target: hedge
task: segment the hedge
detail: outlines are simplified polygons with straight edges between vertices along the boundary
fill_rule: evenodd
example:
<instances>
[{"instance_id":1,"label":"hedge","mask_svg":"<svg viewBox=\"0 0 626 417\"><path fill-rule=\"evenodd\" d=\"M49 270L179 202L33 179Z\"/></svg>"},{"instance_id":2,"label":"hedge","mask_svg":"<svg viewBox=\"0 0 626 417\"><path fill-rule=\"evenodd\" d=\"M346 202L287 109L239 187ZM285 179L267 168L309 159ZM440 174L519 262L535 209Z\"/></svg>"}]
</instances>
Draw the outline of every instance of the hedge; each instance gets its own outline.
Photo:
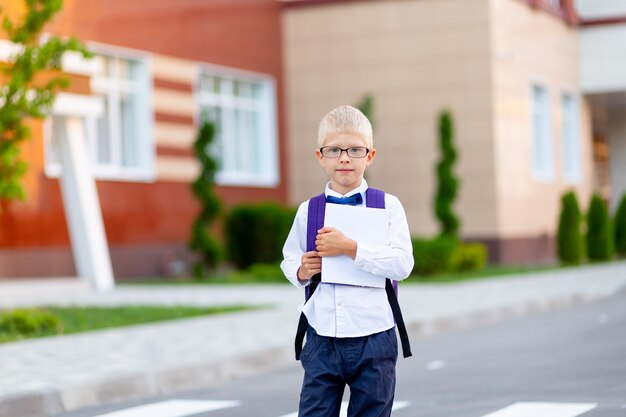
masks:
<instances>
[{"instance_id":1,"label":"hedge","mask_svg":"<svg viewBox=\"0 0 626 417\"><path fill-rule=\"evenodd\" d=\"M452 255L456 249L458 244L457 239L446 237L437 237L432 239L412 238L413 254L415 263L412 274L428 276L444 272L450 270Z\"/></svg>"},{"instance_id":2,"label":"hedge","mask_svg":"<svg viewBox=\"0 0 626 417\"><path fill-rule=\"evenodd\" d=\"M258 204L246 204L233 207L227 214L224 226L225 230L226 246L228 260L236 267L240 269L245 269L256 263L273 264L282 260L282 249L295 216L295 210L285 208L275 203L260 203Z\"/></svg>"},{"instance_id":3,"label":"hedge","mask_svg":"<svg viewBox=\"0 0 626 417\"><path fill-rule=\"evenodd\" d=\"M455 272L469 272L483 269L487 263L488 254L485 245L478 243L471 243L467 244L460 244L452 254L451 263L451 269Z\"/></svg>"}]
</instances>

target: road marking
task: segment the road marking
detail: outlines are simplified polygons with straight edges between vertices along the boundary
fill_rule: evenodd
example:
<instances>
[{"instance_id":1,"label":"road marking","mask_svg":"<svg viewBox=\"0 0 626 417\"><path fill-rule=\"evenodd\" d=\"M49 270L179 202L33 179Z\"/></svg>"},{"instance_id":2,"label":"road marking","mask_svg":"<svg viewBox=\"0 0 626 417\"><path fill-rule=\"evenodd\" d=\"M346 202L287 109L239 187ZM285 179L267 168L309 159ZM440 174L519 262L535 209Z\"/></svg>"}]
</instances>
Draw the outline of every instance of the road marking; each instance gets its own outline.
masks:
<instances>
[{"instance_id":1,"label":"road marking","mask_svg":"<svg viewBox=\"0 0 626 417\"><path fill-rule=\"evenodd\" d=\"M447 364L445 360L435 360L428 362L425 367L428 370L436 370L444 368Z\"/></svg>"},{"instance_id":2,"label":"road marking","mask_svg":"<svg viewBox=\"0 0 626 417\"><path fill-rule=\"evenodd\" d=\"M598 404L590 403L546 403L520 402L486 415L482 417L575 417L585 413L595 408Z\"/></svg>"},{"instance_id":3,"label":"road marking","mask_svg":"<svg viewBox=\"0 0 626 417\"><path fill-rule=\"evenodd\" d=\"M234 407L241 404L237 401L211 401L189 400L169 400L135 407L100 415L95 417L185 417L204 412Z\"/></svg>"},{"instance_id":4,"label":"road marking","mask_svg":"<svg viewBox=\"0 0 626 417\"><path fill-rule=\"evenodd\" d=\"M392 410L397 410L405 408L411 403L408 401L395 401L392 407ZM347 401L343 401L341 407L339 417L347 417L347 413L348 403ZM287 414L279 417L296 417L298 416L298 412L294 412L294 413Z\"/></svg>"}]
</instances>

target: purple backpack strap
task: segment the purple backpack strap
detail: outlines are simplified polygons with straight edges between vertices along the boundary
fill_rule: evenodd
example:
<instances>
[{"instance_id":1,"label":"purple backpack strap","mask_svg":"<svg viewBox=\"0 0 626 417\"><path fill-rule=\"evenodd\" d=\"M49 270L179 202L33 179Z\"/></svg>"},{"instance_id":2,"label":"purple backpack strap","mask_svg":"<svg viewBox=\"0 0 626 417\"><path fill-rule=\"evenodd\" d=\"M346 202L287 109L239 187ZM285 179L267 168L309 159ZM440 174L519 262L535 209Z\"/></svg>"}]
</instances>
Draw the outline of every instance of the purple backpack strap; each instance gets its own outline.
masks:
<instances>
[{"instance_id":1,"label":"purple backpack strap","mask_svg":"<svg viewBox=\"0 0 626 417\"><path fill-rule=\"evenodd\" d=\"M409 339L405 324L401 312L397 297L398 291L398 283L387 278L385 286L385 289L389 303L393 313L394 319L396 323L402 346L403 354L404 358L412 356ZM366 191L366 206L372 208L385 208L385 193L380 190L369 188Z\"/></svg>"},{"instance_id":2,"label":"purple backpack strap","mask_svg":"<svg viewBox=\"0 0 626 417\"><path fill-rule=\"evenodd\" d=\"M321 229L323 226L325 214L325 194L322 193L310 199L308 204L307 233L307 244L306 251L314 251L316 248L315 242L317 234L317 230Z\"/></svg>"},{"instance_id":3,"label":"purple backpack strap","mask_svg":"<svg viewBox=\"0 0 626 417\"><path fill-rule=\"evenodd\" d=\"M378 208L385 209L385 193L381 190L376 189L372 188L368 188L366 191L366 206L372 208ZM393 287L397 297L398 291L398 281L392 281Z\"/></svg>"},{"instance_id":4,"label":"purple backpack strap","mask_svg":"<svg viewBox=\"0 0 626 417\"><path fill-rule=\"evenodd\" d=\"M326 203L325 194L323 193L310 199L308 204L307 233L307 243L306 252L316 250L315 239L316 241L317 231L323 227L324 221ZM312 292L311 289L311 284L305 288L305 296L307 301Z\"/></svg>"}]
</instances>

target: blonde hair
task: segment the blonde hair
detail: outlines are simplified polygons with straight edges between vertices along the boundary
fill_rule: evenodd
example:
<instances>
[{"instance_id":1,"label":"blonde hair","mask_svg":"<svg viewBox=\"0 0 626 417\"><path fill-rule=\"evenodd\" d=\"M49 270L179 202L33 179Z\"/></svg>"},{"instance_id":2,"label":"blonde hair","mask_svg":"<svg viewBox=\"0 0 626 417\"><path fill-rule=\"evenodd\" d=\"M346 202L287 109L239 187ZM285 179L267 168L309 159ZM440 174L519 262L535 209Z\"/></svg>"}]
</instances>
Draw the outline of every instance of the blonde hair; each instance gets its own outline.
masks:
<instances>
[{"instance_id":1,"label":"blonde hair","mask_svg":"<svg viewBox=\"0 0 626 417\"><path fill-rule=\"evenodd\" d=\"M365 141L367 148L373 148L373 135L371 123L363 113L354 107L348 105L344 105L336 108L329 112L320 122L318 133L318 147L323 146L324 142L329 136L337 134L353 134L362 137Z\"/></svg>"}]
</instances>

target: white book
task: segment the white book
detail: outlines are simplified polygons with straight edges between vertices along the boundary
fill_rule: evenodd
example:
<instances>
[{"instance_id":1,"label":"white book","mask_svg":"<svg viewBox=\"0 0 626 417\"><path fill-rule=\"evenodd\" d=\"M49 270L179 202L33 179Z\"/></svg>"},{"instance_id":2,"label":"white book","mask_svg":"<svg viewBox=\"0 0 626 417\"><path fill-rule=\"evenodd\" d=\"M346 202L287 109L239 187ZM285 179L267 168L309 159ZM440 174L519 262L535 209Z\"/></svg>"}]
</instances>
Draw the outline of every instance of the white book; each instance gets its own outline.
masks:
<instances>
[{"instance_id":1,"label":"white book","mask_svg":"<svg viewBox=\"0 0 626 417\"><path fill-rule=\"evenodd\" d=\"M374 245L387 245L388 239L390 214L387 209L359 207L337 204L326 204L324 226L333 227L341 231L344 235L358 243L364 243ZM375 275L357 268L353 259L345 255L322 258L322 282L369 287L384 288L386 277Z\"/></svg>"}]
</instances>

